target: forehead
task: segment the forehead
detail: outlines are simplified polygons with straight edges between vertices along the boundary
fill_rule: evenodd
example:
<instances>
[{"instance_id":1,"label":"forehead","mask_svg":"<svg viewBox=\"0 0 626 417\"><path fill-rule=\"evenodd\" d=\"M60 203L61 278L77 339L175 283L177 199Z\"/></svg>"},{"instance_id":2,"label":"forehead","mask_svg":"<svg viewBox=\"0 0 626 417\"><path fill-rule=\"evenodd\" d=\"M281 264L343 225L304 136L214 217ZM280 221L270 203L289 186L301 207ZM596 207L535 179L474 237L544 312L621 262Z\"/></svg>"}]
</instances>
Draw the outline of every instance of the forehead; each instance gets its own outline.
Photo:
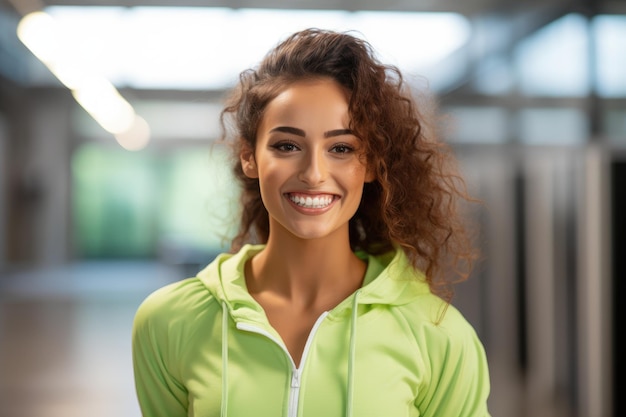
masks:
<instances>
[{"instance_id":1,"label":"forehead","mask_svg":"<svg viewBox=\"0 0 626 417\"><path fill-rule=\"evenodd\" d=\"M292 122L304 122L308 120L319 119L335 122L340 121L343 125L349 121L348 96L345 90L336 82L330 79L316 79L295 82L287 87L269 102L264 112L263 121L271 123L275 121Z\"/></svg>"}]
</instances>

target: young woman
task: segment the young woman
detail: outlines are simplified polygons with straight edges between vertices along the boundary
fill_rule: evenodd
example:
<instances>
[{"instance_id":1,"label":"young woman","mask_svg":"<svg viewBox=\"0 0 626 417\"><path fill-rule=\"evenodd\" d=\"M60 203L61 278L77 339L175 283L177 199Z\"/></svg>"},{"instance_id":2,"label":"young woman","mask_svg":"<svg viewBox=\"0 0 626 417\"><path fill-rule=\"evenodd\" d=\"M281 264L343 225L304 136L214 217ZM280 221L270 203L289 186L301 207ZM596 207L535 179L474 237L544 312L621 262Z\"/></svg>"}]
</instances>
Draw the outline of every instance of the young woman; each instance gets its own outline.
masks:
<instances>
[{"instance_id":1,"label":"young woman","mask_svg":"<svg viewBox=\"0 0 626 417\"><path fill-rule=\"evenodd\" d=\"M371 417L407 416L466 417L488 416L489 377L485 352L473 328L451 304L451 283L460 277L450 273L473 258L465 231L456 209L458 200L465 196L452 167L453 158L445 146L426 134L423 117L397 70L378 61L368 43L348 34L311 29L293 34L269 53L257 68L243 73L222 114L225 136L236 144L235 172L242 185L241 230L234 240L232 253L220 255L196 277L166 286L147 297L136 314L133 336L133 358L138 399L144 416Z\"/></svg>"}]
</instances>

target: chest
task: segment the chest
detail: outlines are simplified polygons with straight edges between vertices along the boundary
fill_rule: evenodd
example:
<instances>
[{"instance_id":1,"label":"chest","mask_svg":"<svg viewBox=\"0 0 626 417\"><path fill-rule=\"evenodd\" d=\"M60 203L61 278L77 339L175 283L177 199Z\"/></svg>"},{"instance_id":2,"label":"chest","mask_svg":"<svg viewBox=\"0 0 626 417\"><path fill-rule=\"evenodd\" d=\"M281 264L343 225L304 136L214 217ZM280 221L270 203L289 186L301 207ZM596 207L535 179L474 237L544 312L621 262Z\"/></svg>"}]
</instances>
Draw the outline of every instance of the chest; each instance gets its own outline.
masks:
<instances>
[{"instance_id":1,"label":"chest","mask_svg":"<svg viewBox=\"0 0 626 417\"><path fill-rule=\"evenodd\" d=\"M221 345L214 340L204 346L196 346L197 351L186 375L186 385L189 391L189 415L220 416L222 398L226 398L229 416L266 416L277 417L318 416L337 417L344 416L350 401L354 416L364 417L385 416L419 416L414 404L424 373L416 359L417 352L410 344L398 343L398 330L391 322L379 327L381 323L359 322L355 340L350 340L350 322L323 320L313 327L299 367L292 359L286 346L262 328L247 326L229 331L227 363L222 362ZM227 396L221 395L226 377Z\"/></svg>"},{"instance_id":2,"label":"chest","mask_svg":"<svg viewBox=\"0 0 626 417\"><path fill-rule=\"evenodd\" d=\"M313 340L317 329L316 324L322 316L324 312L300 312L282 309L271 310L266 309L266 313L270 324L278 334L288 353L291 357L296 367L300 366L301 361L306 345L308 339Z\"/></svg>"}]
</instances>

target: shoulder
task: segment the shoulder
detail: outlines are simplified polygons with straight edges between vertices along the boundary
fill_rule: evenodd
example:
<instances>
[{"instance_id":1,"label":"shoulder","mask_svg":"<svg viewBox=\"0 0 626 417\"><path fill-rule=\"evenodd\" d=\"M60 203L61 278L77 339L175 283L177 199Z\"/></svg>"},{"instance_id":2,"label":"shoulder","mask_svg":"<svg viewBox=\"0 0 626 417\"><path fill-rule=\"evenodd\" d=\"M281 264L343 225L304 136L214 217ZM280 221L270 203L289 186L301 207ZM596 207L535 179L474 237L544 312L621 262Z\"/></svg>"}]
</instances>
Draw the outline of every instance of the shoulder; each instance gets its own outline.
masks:
<instances>
[{"instance_id":1,"label":"shoulder","mask_svg":"<svg viewBox=\"0 0 626 417\"><path fill-rule=\"evenodd\" d=\"M184 323L191 324L197 321L214 310L211 306L219 307L214 298L199 278L195 277L176 282L157 289L146 297L139 306L135 314L134 323L135 329L146 327L155 327L165 326L170 328L178 323Z\"/></svg>"},{"instance_id":2,"label":"shoulder","mask_svg":"<svg viewBox=\"0 0 626 417\"><path fill-rule=\"evenodd\" d=\"M437 347L441 348L445 345L463 345L468 342L475 343L478 337L473 326L455 306L446 302L432 293L428 293L415 298L412 302L400 307L400 311L419 344L428 346L432 348Z\"/></svg>"},{"instance_id":3,"label":"shoulder","mask_svg":"<svg viewBox=\"0 0 626 417\"><path fill-rule=\"evenodd\" d=\"M436 378L445 368L453 369L459 366L477 371L476 366L481 367L486 358L485 350L474 327L455 306L447 303L435 295L431 294L425 294L416 298L412 302L396 308L396 313L404 323L404 330L414 349L415 354L426 371L427 379Z\"/></svg>"}]
</instances>

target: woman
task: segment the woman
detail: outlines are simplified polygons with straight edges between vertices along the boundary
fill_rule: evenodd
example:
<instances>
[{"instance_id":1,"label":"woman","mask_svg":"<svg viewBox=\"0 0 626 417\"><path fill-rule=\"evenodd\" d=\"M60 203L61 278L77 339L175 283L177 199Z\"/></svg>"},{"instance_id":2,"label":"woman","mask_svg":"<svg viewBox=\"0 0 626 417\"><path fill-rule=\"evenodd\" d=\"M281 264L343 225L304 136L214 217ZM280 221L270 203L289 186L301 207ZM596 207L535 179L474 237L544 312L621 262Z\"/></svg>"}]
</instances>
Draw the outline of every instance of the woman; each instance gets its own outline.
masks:
<instances>
[{"instance_id":1,"label":"woman","mask_svg":"<svg viewBox=\"0 0 626 417\"><path fill-rule=\"evenodd\" d=\"M450 273L473 259L463 225L456 213L457 200L464 197L447 148L425 134L424 121L396 68L378 63L368 43L349 34L307 29L289 37L269 53L256 69L244 71L221 116L226 136L234 138L236 156L235 173L242 184L242 222L231 253L220 255L196 277L169 285L148 296L139 309L134 322L133 353L137 393L143 416L324 416L488 416L489 377L484 349L471 326L451 304L451 283L460 277Z\"/></svg>"}]
</instances>

